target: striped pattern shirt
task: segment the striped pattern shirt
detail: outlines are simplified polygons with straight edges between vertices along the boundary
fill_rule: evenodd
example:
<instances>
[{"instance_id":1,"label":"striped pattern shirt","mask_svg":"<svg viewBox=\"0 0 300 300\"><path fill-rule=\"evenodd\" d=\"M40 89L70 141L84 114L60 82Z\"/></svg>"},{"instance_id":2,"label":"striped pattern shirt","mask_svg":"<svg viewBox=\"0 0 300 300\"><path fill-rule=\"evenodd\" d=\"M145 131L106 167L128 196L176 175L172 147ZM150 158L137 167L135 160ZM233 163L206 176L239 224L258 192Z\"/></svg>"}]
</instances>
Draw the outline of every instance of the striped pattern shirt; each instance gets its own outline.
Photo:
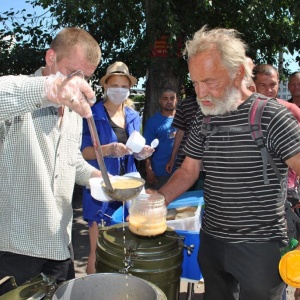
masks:
<instances>
[{"instance_id":1,"label":"striped pattern shirt","mask_svg":"<svg viewBox=\"0 0 300 300\"><path fill-rule=\"evenodd\" d=\"M176 162L176 166L178 169L181 165L185 157L185 155L183 152L183 148L186 142L190 128L194 119L196 113L199 108L199 105L196 99L196 96L190 96L183 100L179 103L176 109L176 113L174 119L172 123L172 127L179 129L183 131L184 131L184 135L182 139L177 153Z\"/></svg>"},{"instance_id":2,"label":"striped pattern shirt","mask_svg":"<svg viewBox=\"0 0 300 300\"><path fill-rule=\"evenodd\" d=\"M202 114L198 111L185 148L186 155L195 159L203 159L204 170L206 171L206 177L204 185L205 205L205 212L203 220L203 231L215 237L230 242L251 242L277 240L286 241L286 236L283 201L285 193L281 190L280 183L269 163L267 171L270 183L265 186L263 176L263 165L260 152L250 133L220 132L210 137L208 150L204 149L208 141L207 137L204 142L201 134ZM300 152L300 133L298 124L290 112L276 101L270 100L265 107L261 122L266 146L273 158L285 181L287 174L287 167L284 161ZM248 114L253 99L250 97L233 112L223 116L212 116L210 124L214 126L232 126L237 127L248 124Z\"/></svg>"},{"instance_id":3,"label":"striped pattern shirt","mask_svg":"<svg viewBox=\"0 0 300 300\"><path fill-rule=\"evenodd\" d=\"M82 126L82 119L78 114L65 107L62 124L56 108L43 98L45 77L41 77L41 69L35 73L36 78L30 78L26 76L6 76L0 77L0 226L0 251L8 251L19 254L55 260L64 260L70 257L68 246L71 240L71 233L73 213L71 202L75 180L80 185L87 185L90 176L94 169L82 157L80 150Z\"/></svg>"}]
</instances>

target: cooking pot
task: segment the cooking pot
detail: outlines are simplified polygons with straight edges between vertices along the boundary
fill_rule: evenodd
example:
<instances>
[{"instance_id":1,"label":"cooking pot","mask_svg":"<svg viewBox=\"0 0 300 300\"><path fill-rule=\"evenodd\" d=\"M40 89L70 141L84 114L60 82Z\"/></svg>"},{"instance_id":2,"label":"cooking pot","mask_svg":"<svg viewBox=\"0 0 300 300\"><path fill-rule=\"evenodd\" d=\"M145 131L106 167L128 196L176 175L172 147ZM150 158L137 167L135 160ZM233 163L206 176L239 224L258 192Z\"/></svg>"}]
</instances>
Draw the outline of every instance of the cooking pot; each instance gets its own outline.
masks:
<instances>
[{"instance_id":1,"label":"cooking pot","mask_svg":"<svg viewBox=\"0 0 300 300\"><path fill-rule=\"evenodd\" d=\"M96 299L103 300L121 300L125 299L136 300L167 300L162 291L157 288L145 280L134 276L114 273L98 273L71 280L64 283L57 289L52 298L52 300L92 300Z\"/></svg>"}]
</instances>

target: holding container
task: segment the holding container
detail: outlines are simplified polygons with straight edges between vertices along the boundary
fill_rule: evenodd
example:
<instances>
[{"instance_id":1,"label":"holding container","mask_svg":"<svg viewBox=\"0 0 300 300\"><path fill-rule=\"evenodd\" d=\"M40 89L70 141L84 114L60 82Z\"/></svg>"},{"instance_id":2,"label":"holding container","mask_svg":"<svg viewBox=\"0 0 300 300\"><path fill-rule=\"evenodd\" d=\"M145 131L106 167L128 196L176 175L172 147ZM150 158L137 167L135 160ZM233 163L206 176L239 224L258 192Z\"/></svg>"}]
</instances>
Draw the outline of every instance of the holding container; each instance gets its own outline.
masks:
<instances>
[{"instance_id":1,"label":"holding container","mask_svg":"<svg viewBox=\"0 0 300 300\"><path fill-rule=\"evenodd\" d=\"M155 236L161 234L165 232L167 228L166 217L167 213L167 209L165 205L165 200L163 196L159 194L141 194L133 199L131 207L129 209L129 229L131 232L141 236Z\"/></svg>"}]
</instances>

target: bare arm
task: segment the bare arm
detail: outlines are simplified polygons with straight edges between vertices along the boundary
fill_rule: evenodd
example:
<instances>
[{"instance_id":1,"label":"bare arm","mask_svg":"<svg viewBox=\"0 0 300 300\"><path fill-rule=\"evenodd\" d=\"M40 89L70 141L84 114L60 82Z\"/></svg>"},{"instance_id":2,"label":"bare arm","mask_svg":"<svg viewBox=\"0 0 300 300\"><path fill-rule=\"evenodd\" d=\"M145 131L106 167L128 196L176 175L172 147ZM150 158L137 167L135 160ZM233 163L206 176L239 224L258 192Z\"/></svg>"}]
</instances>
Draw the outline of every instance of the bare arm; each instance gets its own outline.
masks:
<instances>
[{"instance_id":1,"label":"bare arm","mask_svg":"<svg viewBox=\"0 0 300 300\"><path fill-rule=\"evenodd\" d=\"M180 168L176 170L169 180L158 192L165 197L166 204L168 204L172 201L190 188L194 183L197 179L199 175L201 164L201 160L197 160L187 157L186 157Z\"/></svg>"},{"instance_id":2,"label":"bare arm","mask_svg":"<svg viewBox=\"0 0 300 300\"><path fill-rule=\"evenodd\" d=\"M299 153L294 156L285 161L285 162L290 168L296 172L299 177L300 175L300 153Z\"/></svg>"},{"instance_id":3,"label":"bare arm","mask_svg":"<svg viewBox=\"0 0 300 300\"><path fill-rule=\"evenodd\" d=\"M176 156L181 142L185 132L182 130L178 129L175 136L173 147L170 160L168 162L166 165L166 171L169 173L171 173L174 165Z\"/></svg>"},{"instance_id":4,"label":"bare arm","mask_svg":"<svg viewBox=\"0 0 300 300\"><path fill-rule=\"evenodd\" d=\"M156 181L156 177L152 169L151 163L151 159L150 157L145 160L146 179L147 183L150 185L154 185Z\"/></svg>"}]
</instances>

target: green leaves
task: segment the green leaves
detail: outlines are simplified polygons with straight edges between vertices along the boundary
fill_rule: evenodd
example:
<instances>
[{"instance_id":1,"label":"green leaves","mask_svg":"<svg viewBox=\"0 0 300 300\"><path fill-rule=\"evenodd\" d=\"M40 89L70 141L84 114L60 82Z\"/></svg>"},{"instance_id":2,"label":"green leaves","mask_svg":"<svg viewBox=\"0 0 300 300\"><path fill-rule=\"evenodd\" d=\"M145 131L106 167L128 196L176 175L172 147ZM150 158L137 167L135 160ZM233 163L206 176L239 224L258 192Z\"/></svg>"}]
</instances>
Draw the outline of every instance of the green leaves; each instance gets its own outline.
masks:
<instances>
[{"instance_id":1,"label":"green leaves","mask_svg":"<svg viewBox=\"0 0 300 300\"><path fill-rule=\"evenodd\" d=\"M300 2L292 0L271 0L263 3L259 0L190 0L186 1L178 0L122 0L116 1L102 0L27 0L35 8L41 7L46 11L38 14L23 10L19 11L9 10L5 12L0 12L0 23L5 32L1 31L1 39L13 35L13 39L8 39L5 43L1 43L1 58L6 54L7 59L14 59L16 54L15 50L27 47L37 49L41 56L40 60L36 60L36 54L27 57L32 63L27 72L37 68L36 62L41 61L52 38L60 28L71 26L76 26L87 29L100 44L103 54L103 60L96 74L98 78L105 73L108 64L116 60L123 60L128 64L132 73L138 77L144 76L151 60L150 47L163 35L168 35L168 50L172 67L171 72L178 73L184 83L187 73L186 63L183 58L177 57L179 38L183 49L186 40L192 37L193 33L206 24L210 28L219 27L234 28L239 31L249 47L248 55L252 57L256 63L265 62L276 64L279 50L287 49L292 53L300 50ZM19 65L11 62L10 72L19 73L28 62L19 61ZM0 74L7 74L7 67L0 64ZM7 53L8 49L14 49L14 55Z\"/></svg>"}]
</instances>

